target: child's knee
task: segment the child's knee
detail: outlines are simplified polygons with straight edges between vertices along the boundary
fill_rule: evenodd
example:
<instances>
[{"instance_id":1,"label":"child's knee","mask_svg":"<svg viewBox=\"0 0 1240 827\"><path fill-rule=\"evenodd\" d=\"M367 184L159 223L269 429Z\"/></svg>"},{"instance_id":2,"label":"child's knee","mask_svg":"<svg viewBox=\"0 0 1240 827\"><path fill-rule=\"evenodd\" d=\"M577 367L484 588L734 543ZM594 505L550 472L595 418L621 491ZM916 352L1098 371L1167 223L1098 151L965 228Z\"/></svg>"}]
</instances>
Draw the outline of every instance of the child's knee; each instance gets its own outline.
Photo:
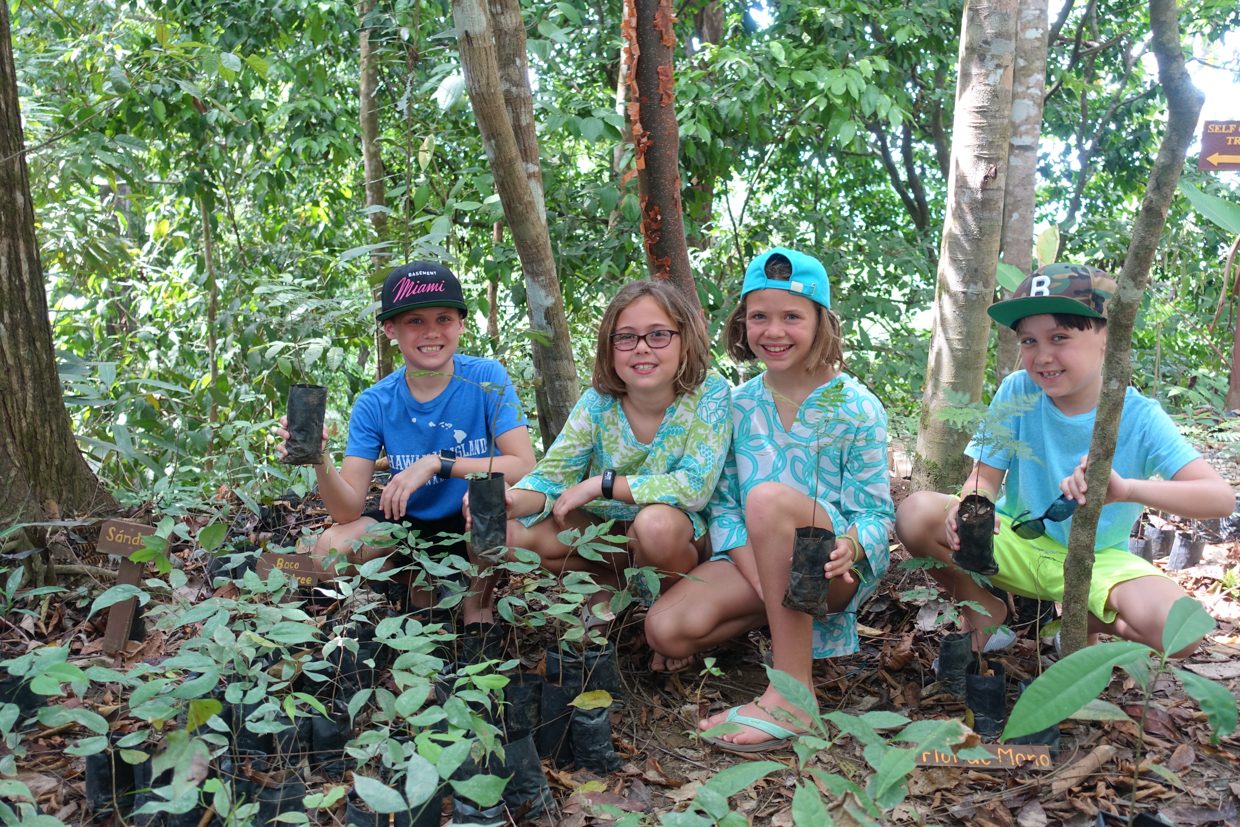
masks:
<instances>
[{"instance_id":1,"label":"child's knee","mask_svg":"<svg viewBox=\"0 0 1240 827\"><path fill-rule=\"evenodd\" d=\"M923 491L911 494L901 504L896 513L895 526L895 533L910 553L916 556L924 556L931 540L938 537L945 523L946 507L950 498L946 495L931 491Z\"/></svg>"},{"instance_id":2,"label":"child's knee","mask_svg":"<svg viewBox=\"0 0 1240 827\"><path fill-rule=\"evenodd\" d=\"M690 632L685 626L685 617L678 608L666 607L660 608L658 600L647 614L644 629L647 642L653 650L664 656L679 657L694 653Z\"/></svg>"},{"instance_id":3,"label":"child's knee","mask_svg":"<svg viewBox=\"0 0 1240 827\"><path fill-rule=\"evenodd\" d=\"M672 506L663 504L652 504L641 509L633 520L629 535L641 543L649 545L653 542L663 542L682 536L686 542L692 539L692 523L684 512Z\"/></svg>"}]
</instances>

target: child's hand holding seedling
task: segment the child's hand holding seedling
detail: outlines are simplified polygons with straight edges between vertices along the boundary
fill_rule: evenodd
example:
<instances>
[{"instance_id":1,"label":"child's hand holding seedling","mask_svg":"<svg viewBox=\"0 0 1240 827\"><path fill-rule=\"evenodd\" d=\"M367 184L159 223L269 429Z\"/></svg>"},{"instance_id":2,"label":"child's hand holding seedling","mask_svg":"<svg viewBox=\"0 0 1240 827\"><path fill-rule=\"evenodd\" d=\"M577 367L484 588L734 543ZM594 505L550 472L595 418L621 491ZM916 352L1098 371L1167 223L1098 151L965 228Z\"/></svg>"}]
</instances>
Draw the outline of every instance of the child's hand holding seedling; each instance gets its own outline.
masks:
<instances>
[{"instance_id":1,"label":"child's hand holding seedling","mask_svg":"<svg viewBox=\"0 0 1240 827\"><path fill-rule=\"evenodd\" d=\"M949 504L945 517L946 533L949 546L953 551L958 551L960 547L957 516L964 497L974 494L985 496L993 502L998 501L997 493L1003 481L1003 471L994 467L979 463L962 488L959 496L953 498ZM998 536L1001 525L996 519L994 533Z\"/></svg>"},{"instance_id":2,"label":"child's hand holding seedling","mask_svg":"<svg viewBox=\"0 0 1240 827\"><path fill-rule=\"evenodd\" d=\"M824 577L829 580L839 577L843 577L845 583L850 584L861 581L860 569L856 566L864 555L861 545L855 534L849 533L837 537L834 548L830 554L829 562L824 566Z\"/></svg>"}]
</instances>

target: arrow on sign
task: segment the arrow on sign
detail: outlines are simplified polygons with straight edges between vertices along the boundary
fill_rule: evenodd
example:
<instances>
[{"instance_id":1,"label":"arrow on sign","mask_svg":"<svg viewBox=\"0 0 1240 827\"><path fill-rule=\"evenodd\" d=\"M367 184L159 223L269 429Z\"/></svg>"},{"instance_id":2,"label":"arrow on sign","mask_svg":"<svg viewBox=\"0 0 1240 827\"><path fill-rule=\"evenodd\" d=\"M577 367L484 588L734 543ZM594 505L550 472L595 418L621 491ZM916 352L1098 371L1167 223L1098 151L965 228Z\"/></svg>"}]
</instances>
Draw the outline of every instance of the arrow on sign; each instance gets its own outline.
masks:
<instances>
[{"instance_id":1,"label":"arrow on sign","mask_svg":"<svg viewBox=\"0 0 1240 827\"><path fill-rule=\"evenodd\" d=\"M1240 155L1224 155L1216 153L1205 159L1215 166L1227 163L1240 163Z\"/></svg>"}]
</instances>

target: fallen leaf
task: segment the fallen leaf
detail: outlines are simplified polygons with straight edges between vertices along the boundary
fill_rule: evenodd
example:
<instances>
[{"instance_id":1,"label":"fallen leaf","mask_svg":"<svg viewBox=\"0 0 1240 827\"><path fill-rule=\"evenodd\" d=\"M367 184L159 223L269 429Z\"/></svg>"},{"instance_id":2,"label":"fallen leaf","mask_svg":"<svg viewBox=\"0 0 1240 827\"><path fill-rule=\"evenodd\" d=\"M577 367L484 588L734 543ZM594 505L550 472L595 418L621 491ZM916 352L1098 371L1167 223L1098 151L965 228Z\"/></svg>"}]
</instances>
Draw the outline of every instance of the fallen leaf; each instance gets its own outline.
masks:
<instances>
[{"instance_id":1,"label":"fallen leaf","mask_svg":"<svg viewBox=\"0 0 1240 827\"><path fill-rule=\"evenodd\" d=\"M954 788L960 780L962 770L958 768L942 767L931 767L923 769L916 770L910 775L909 788L910 794L920 796L928 796L940 790L948 790Z\"/></svg>"},{"instance_id":2,"label":"fallen leaf","mask_svg":"<svg viewBox=\"0 0 1240 827\"><path fill-rule=\"evenodd\" d=\"M781 810L771 817L770 823L771 827L793 827L794 823L790 806Z\"/></svg>"},{"instance_id":3,"label":"fallen leaf","mask_svg":"<svg viewBox=\"0 0 1240 827\"><path fill-rule=\"evenodd\" d=\"M1021 809L1017 815L1016 820L1017 827L1046 827L1048 820L1047 816L1040 802L1035 798L1026 803Z\"/></svg>"},{"instance_id":4,"label":"fallen leaf","mask_svg":"<svg viewBox=\"0 0 1240 827\"><path fill-rule=\"evenodd\" d=\"M60 782L56 776L40 773L24 771L18 771L17 780L25 784L30 791L33 797L37 800L59 788Z\"/></svg>"},{"instance_id":5,"label":"fallen leaf","mask_svg":"<svg viewBox=\"0 0 1240 827\"><path fill-rule=\"evenodd\" d=\"M652 757L648 757L645 764L645 769L641 776L642 780L646 782L673 788L678 788L684 785L684 781L677 781L668 777L656 759Z\"/></svg>"},{"instance_id":6,"label":"fallen leaf","mask_svg":"<svg viewBox=\"0 0 1240 827\"><path fill-rule=\"evenodd\" d=\"M1169 760L1165 764L1166 768L1173 772L1178 773L1193 763L1195 759L1195 752L1191 746L1187 744L1182 744L1175 749Z\"/></svg>"},{"instance_id":7,"label":"fallen leaf","mask_svg":"<svg viewBox=\"0 0 1240 827\"><path fill-rule=\"evenodd\" d=\"M1144 729L1146 733L1169 739L1174 743L1181 740L1182 734L1165 710L1151 705L1145 712ZM1122 708L1135 722L1140 723L1142 716L1142 707L1138 705L1129 705Z\"/></svg>"},{"instance_id":8,"label":"fallen leaf","mask_svg":"<svg viewBox=\"0 0 1240 827\"><path fill-rule=\"evenodd\" d=\"M1240 677L1240 660L1218 663L1195 663L1183 664L1184 668L1200 676L1213 680L1228 680Z\"/></svg>"},{"instance_id":9,"label":"fallen leaf","mask_svg":"<svg viewBox=\"0 0 1240 827\"><path fill-rule=\"evenodd\" d=\"M913 634L910 632L902 637L889 651L886 646L880 661L880 666L890 671L900 670L912 660L913 654L912 650Z\"/></svg>"},{"instance_id":10,"label":"fallen leaf","mask_svg":"<svg viewBox=\"0 0 1240 827\"><path fill-rule=\"evenodd\" d=\"M1226 802L1225 808L1221 810L1207 807L1173 807L1160 810L1160 814L1169 819L1172 824L1179 825L1197 825L1210 824L1218 822L1232 822L1236 820L1237 813L1235 801Z\"/></svg>"},{"instance_id":11,"label":"fallen leaf","mask_svg":"<svg viewBox=\"0 0 1240 827\"><path fill-rule=\"evenodd\" d=\"M665 794L666 798L677 803L688 801L696 797L698 790L701 785L700 782L694 781L686 784Z\"/></svg>"}]
</instances>

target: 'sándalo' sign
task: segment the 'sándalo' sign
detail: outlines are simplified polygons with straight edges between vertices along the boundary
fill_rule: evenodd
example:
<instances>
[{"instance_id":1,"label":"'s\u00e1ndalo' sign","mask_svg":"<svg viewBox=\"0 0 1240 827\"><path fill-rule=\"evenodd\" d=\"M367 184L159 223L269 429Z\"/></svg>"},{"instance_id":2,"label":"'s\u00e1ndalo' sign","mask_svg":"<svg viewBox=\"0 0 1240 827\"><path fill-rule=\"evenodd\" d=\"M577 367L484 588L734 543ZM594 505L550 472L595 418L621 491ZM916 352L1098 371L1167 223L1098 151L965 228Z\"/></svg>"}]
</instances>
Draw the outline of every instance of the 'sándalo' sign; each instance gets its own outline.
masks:
<instances>
[{"instance_id":1,"label":"'s\u00e1ndalo' sign","mask_svg":"<svg viewBox=\"0 0 1240 827\"><path fill-rule=\"evenodd\" d=\"M155 535L156 529L152 527L123 521L111 520L105 522L101 528L97 549L102 552L127 558L134 552L144 547L143 537Z\"/></svg>"},{"instance_id":2,"label":"'s\u00e1ndalo' sign","mask_svg":"<svg viewBox=\"0 0 1240 827\"><path fill-rule=\"evenodd\" d=\"M1217 171L1240 170L1240 120L1236 121L1204 121L1202 131L1198 171Z\"/></svg>"}]
</instances>

